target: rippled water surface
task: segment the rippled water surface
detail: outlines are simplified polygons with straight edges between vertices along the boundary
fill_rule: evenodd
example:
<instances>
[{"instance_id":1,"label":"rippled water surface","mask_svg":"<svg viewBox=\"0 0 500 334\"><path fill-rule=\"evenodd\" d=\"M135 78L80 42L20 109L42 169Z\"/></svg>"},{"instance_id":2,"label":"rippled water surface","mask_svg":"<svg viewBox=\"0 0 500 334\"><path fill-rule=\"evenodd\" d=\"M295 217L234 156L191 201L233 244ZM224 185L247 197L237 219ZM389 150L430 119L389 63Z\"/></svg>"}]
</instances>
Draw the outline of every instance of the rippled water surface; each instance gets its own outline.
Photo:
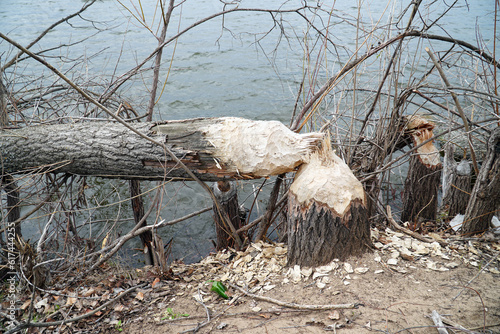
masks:
<instances>
[{"instance_id":1,"label":"rippled water surface","mask_svg":"<svg viewBox=\"0 0 500 334\"><path fill-rule=\"evenodd\" d=\"M293 12L278 17L288 33L285 39L277 28L267 34L274 24L269 13L239 12L225 15L223 28L222 17L203 23L167 46L163 54L161 78L166 84L155 110L155 119L179 119L215 116L239 116L254 119L289 121L306 61L304 57L303 38L307 27L304 20ZM42 40L31 48L35 52L63 44L81 43L44 53L52 64L62 70L69 70L71 65L58 56L71 59L85 59L79 70L79 76L100 76L103 81L110 80L126 72L152 52L157 45L157 39L134 19L128 11L116 1L104 0L97 2L81 15L84 20L74 18L50 31ZM24 46L54 22L76 11L83 6L84 1L64 1L0 0L0 31ZM450 11L439 24L432 27L431 32L443 35L448 34L476 45L478 35L492 54L493 0L459 1L460 6ZM174 256L195 260L211 248L211 239L215 238L210 212L186 222L161 231L165 241L174 236ZM341 61L333 58L321 75L333 73L346 63L355 48L356 26L351 24L358 14L357 1L337 1L324 4L325 9L334 8L335 17L331 19L331 38L339 47L337 51ZM167 185L167 194L162 203L161 216L168 220L212 204L206 194L194 183ZM167 37L205 17L222 10L222 2L213 0L187 1L174 12ZM398 19L394 13L400 13L410 2L361 1L360 14L367 27L378 21L383 25ZM146 108L151 76L150 70L123 87L121 95L139 110ZM279 8L283 1L241 1L240 8ZM253 199L251 193L260 183L242 183L240 197L249 208ZM156 32L158 22L153 22L154 10L153 2L143 3L143 9L147 24ZM421 14L429 15L429 23L443 12L435 4L430 8L425 0L421 6ZM3 40L0 44L0 59L2 63L13 56L15 50ZM18 69L24 74L47 70L34 63ZM265 208L265 197L259 197L252 219ZM289 1L281 7L290 9L302 6L299 1ZM99 215L114 215L116 208L100 211ZM369 43L376 44L383 36L372 36ZM25 228L36 235L37 225ZM122 195L127 197L127 185L123 183ZM123 202L123 209L130 210L128 202ZM106 190L107 181L99 181ZM131 9L131 2L122 2ZM323 18L327 23L328 17L325 12ZM370 46L361 47L362 53ZM361 30L360 41L365 39Z\"/></svg>"}]
</instances>

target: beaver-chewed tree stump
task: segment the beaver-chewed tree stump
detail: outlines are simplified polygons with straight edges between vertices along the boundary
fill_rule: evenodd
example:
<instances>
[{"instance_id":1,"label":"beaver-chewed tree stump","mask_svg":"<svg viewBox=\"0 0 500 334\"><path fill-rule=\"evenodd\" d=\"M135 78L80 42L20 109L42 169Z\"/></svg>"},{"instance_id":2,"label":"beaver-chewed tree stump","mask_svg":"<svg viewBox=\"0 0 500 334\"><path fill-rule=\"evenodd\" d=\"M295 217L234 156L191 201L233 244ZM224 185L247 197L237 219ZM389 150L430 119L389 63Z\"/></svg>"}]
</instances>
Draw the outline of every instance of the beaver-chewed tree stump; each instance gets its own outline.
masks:
<instances>
[{"instance_id":1,"label":"beaver-chewed tree stump","mask_svg":"<svg viewBox=\"0 0 500 334\"><path fill-rule=\"evenodd\" d=\"M298 265L306 267L315 267L327 264L336 258L342 260L352 255L360 255L371 248L370 229L367 215L366 200L363 187L346 164L331 151L329 141L324 141L322 150L312 154L309 161L300 167L289 190L288 199L287 227L288 233L288 257L287 261L289 266Z\"/></svg>"},{"instance_id":2,"label":"beaver-chewed tree stump","mask_svg":"<svg viewBox=\"0 0 500 334\"><path fill-rule=\"evenodd\" d=\"M484 232L488 229L493 216L500 205L500 128L498 126L492 133L488 143L487 151L469 200L462 228L462 232L467 235Z\"/></svg>"},{"instance_id":3,"label":"beaver-chewed tree stump","mask_svg":"<svg viewBox=\"0 0 500 334\"><path fill-rule=\"evenodd\" d=\"M416 229L422 221L436 221L438 204L438 190L440 182L442 166L438 150L429 139L433 137L433 132L434 124L428 120L418 116L412 116L409 120L406 127L414 146L418 148L410 158L408 174L405 182L403 196L403 210L401 214L401 220L405 222L410 222Z\"/></svg>"}]
</instances>

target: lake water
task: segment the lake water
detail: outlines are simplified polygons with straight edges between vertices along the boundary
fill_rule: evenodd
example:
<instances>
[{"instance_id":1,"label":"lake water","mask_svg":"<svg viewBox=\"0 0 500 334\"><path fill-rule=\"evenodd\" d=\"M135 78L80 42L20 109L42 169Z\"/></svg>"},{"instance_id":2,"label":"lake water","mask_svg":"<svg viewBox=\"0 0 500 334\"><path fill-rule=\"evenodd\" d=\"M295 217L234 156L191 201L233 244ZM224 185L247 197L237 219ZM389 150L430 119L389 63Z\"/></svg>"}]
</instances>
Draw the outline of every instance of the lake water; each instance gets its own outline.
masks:
<instances>
[{"instance_id":1,"label":"lake water","mask_svg":"<svg viewBox=\"0 0 500 334\"><path fill-rule=\"evenodd\" d=\"M322 59L323 66L318 75L319 81L336 72L348 61L356 46L356 18L359 14L363 22L360 29L368 29L377 22L382 26L396 21L400 12L408 5L410 1L361 1L359 12L355 1L326 1L322 6L328 11L320 15L326 23L329 19L327 14L333 7L335 15L330 19L331 39L339 48L330 47L328 56L324 57L314 39L307 40L306 44L314 49L312 58L308 60L304 57L304 36L308 26L302 18L292 12L276 16L287 32L287 38L282 37L278 28L270 31L274 24L269 13L237 12L225 15L223 29L222 17L203 23L164 48L161 76L162 84L166 81L164 92L156 105L154 119L182 119L196 117L235 116L266 120L278 120L289 124L296 97L305 67L312 66L318 57ZM103 0L95 3L80 16L56 27L30 49L36 52L61 45L67 45L83 40L78 44L43 53L50 63L75 78L97 80L96 84L106 83L124 73L151 53L157 45L156 37L142 25L117 1ZM25 46L51 24L81 8L84 1L64 1L0 0L0 31ZM429 32L441 35L449 35L476 45L479 36L483 47L493 54L494 1L489 0L461 1ZM195 261L211 249L211 241L215 236L210 212L160 232L166 241L174 236L173 257ZM161 218L169 220L210 205L210 198L193 182L184 184L166 184L160 212ZM100 179L93 195L95 209L84 213L81 219L105 221L97 229L109 228L117 209L109 204L127 197L127 183ZM216 0L188 1L174 11L167 37L205 17L221 11L223 4ZM151 83L151 70L135 77L120 90L120 95L137 110L145 110ZM5 78L12 81L18 75L39 75L42 71L46 76L45 80L54 80L49 71L36 63L24 61L6 71ZM300 1L259 1L240 1L239 8L293 9L301 6ZM419 12L431 22L442 14L446 7L443 2L424 1ZM240 198L248 209L254 197L251 193L260 186L260 182L240 182ZM157 35L158 18L155 14L155 1L142 6L146 25ZM4 41L0 41L0 60L2 65L16 51ZM36 235L46 219L41 218L23 228L27 232ZM371 35L367 44L360 48L361 53L386 38L381 35ZM260 196L251 218L257 217L265 208L266 196ZM142 12L137 3L122 1L137 17ZM373 88L372 76L362 76L358 84ZM122 201L120 210L130 217L129 201ZM433 41L432 48L448 50L450 45ZM104 198L110 188L117 187L119 196ZM73 69L70 59L81 59L79 65ZM367 32L359 31L359 45L364 39ZM126 231L130 223L122 222L122 231ZM269 181L264 188L264 194L273 182ZM93 90L99 95L99 85ZM139 247L135 241L130 247ZM397 26L402 30L406 23Z\"/></svg>"}]
</instances>

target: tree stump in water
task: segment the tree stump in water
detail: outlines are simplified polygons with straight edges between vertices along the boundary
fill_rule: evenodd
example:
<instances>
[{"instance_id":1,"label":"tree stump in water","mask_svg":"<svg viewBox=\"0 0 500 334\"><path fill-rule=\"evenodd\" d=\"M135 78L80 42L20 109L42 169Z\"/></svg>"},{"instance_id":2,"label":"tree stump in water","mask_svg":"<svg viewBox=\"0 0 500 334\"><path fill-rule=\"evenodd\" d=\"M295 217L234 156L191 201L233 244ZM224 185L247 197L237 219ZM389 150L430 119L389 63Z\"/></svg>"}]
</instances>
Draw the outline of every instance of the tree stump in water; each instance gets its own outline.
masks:
<instances>
[{"instance_id":1,"label":"tree stump in water","mask_svg":"<svg viewBox=\"0 0 500 334\"><path fill-rule=\"evenodd\" d=\"M489 227L493 215L500 205L500 128L499 126L493 131L488 143L487 152L471 194L465 215L462 230L463 234L472 234L486 231Z\"/></svg>"},{"instance_id":2,"label":"tree stump in water","mask_svg":"<svg viewBox=\"0 0 500 334\"><path fill-rule=\"evenodd\" d=\"M239 249L241 246L241 241L239 237L235 232L243 225L240 217L236 186L234 182L226 181L218 181L212 185L212 190L221 207L217 207L217 203L214 202L213 208L216 231L217 238L216 247L217 251L229 248L229 247ZM227 218L223 220L223 214Z\"/></svg>"},{"instance_id":3,"label":"tree stump in water","mask_svg":"<svg viewBox=\"0 0 500 334\"><path fill-rule=\"evenodd\" d=\"M434 124L428 120L417 116L413 116L408 120L407 129L412 139L414 146L424 145L417 148L415 153L410 157L408 174L405 183L403 195L403 210L401 216L402 221L412 223L414 229L418 229L422 221L435 221L437 216L438 192L442 166L437 148L434 145L432 140L424 144L423 143L433 137L433 132Z\"/></svg>"},{"instance_id":4,"label":"tree stump in water","mask_svg":"<svg viewBox=\"0 0 500 334\"><path fill-rule=\"evenodd\" d=\"M288 233L288 266L298 265L308 267L314 267L324 265L336 258L343 260L352 255L360 255L371 248L370 231L370 226L368 221L365 195L363 187L346 164L331 151L329 141L325 140L322 151L311 154L310 161L300 167L289 190L287 227Z\"/></svg>"}]
</instances>

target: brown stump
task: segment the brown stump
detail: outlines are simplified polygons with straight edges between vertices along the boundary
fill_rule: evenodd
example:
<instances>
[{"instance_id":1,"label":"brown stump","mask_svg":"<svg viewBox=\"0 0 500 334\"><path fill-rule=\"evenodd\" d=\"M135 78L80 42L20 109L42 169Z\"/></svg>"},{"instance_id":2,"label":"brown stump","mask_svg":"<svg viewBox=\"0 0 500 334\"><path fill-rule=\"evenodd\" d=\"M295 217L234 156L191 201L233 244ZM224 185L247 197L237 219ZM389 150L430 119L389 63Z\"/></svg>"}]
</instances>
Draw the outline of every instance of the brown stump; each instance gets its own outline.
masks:
<instances>
[{"instance_id":1,"label":"brown stump","mask_svg":"<svg viewBox=\"0 0 500 334\"><path fill-rule=\"evenodd\" d=\"M140 182L137 180L131 180L129 185L131 197L131 201L135 224L141 227L147 226L147 222L146 220L142 195L140 188ZM145 261L146 265L153 265L154 261L153 246L152 247L153 237L152 232L149 230L144 232L139 235L143 246L143 252L145 257Z\"/></svg>"},{"instance_id":2,"label":"brown stump","mask_svg":"<svg viewBox=\"0 0 500 334\"><path fill-rule=\"evenodd\" d=\"M442 166L437 148L434 146L433 141L430 141L417 148L416 152L411 157L409 163L409 169L404 188L403 197L403 210L401 216L403 222L407 221L413 224L414 229L418 229L422 221L436 221L438 202L438 190L440 181ZM409 133L415 146L418 146L433 137L432 129L434 128L434 124L427 120L414 115L409 121L407 127Z\"/></svg>"},{"instance_id":3,"label":"brown stump","mask_svg":"<svg viewBox=\"0 0 500 334\"><path fill-rule=\"evenodd\" d=\"M464 160L457 164L454 159L453 145L449 144L446 148L443 175L443 198L442 211L447 213L447 215L450 219L458 214L464 214L466 210L472 188L471 179L471 170L470 161Z\"/></svg>"},{"instance_id":4,"label":"brown stump","mask_svg":"<svg viewBox=\"0 0 500 334\"><path fill-rule=\"evenodd\" d=\"M486 231L489 227L492 217L500 204L500 127L497 127L493 132L488 142L487 152L471 194L465 214L462 230L463 234L472 234Z\"/></svg>"},{"instance_id":5,"label":"brown stump","mask_svg":"<svg viewBox=\"0 0 500 334\"><path fill-rule=\"evenodd\" d=\"M369 250L371 246L370 233L370 228L367 215L366 200L363 187L346 164L332 152L324 149L323 152L319 152L312 155L309 162L302 165L297 173L289 190L287 227L288 233L288 255L287 262L288 266L298 265L306 267L314 267L324 265L336 258L342 260L353 255L360 255ZM322 145L329 148L329 142Z\"/></svg>"},{"instance_id":6,"label":"brown stump","mask_svg":"<svg viewBox=\"0 0 500 334\"><path fill-rule=\"evenodd\" d=\"M229 247L239 249L241 246L241 241L239 237L235 232L243 225L240 217L236 186L234 182L226 181L218 181L212 185L212 190L220 205L218 208L216 203L214 203L213 210L217 237L216 248L217 251L229 248Z\"/></svg>"}]
</instances>

